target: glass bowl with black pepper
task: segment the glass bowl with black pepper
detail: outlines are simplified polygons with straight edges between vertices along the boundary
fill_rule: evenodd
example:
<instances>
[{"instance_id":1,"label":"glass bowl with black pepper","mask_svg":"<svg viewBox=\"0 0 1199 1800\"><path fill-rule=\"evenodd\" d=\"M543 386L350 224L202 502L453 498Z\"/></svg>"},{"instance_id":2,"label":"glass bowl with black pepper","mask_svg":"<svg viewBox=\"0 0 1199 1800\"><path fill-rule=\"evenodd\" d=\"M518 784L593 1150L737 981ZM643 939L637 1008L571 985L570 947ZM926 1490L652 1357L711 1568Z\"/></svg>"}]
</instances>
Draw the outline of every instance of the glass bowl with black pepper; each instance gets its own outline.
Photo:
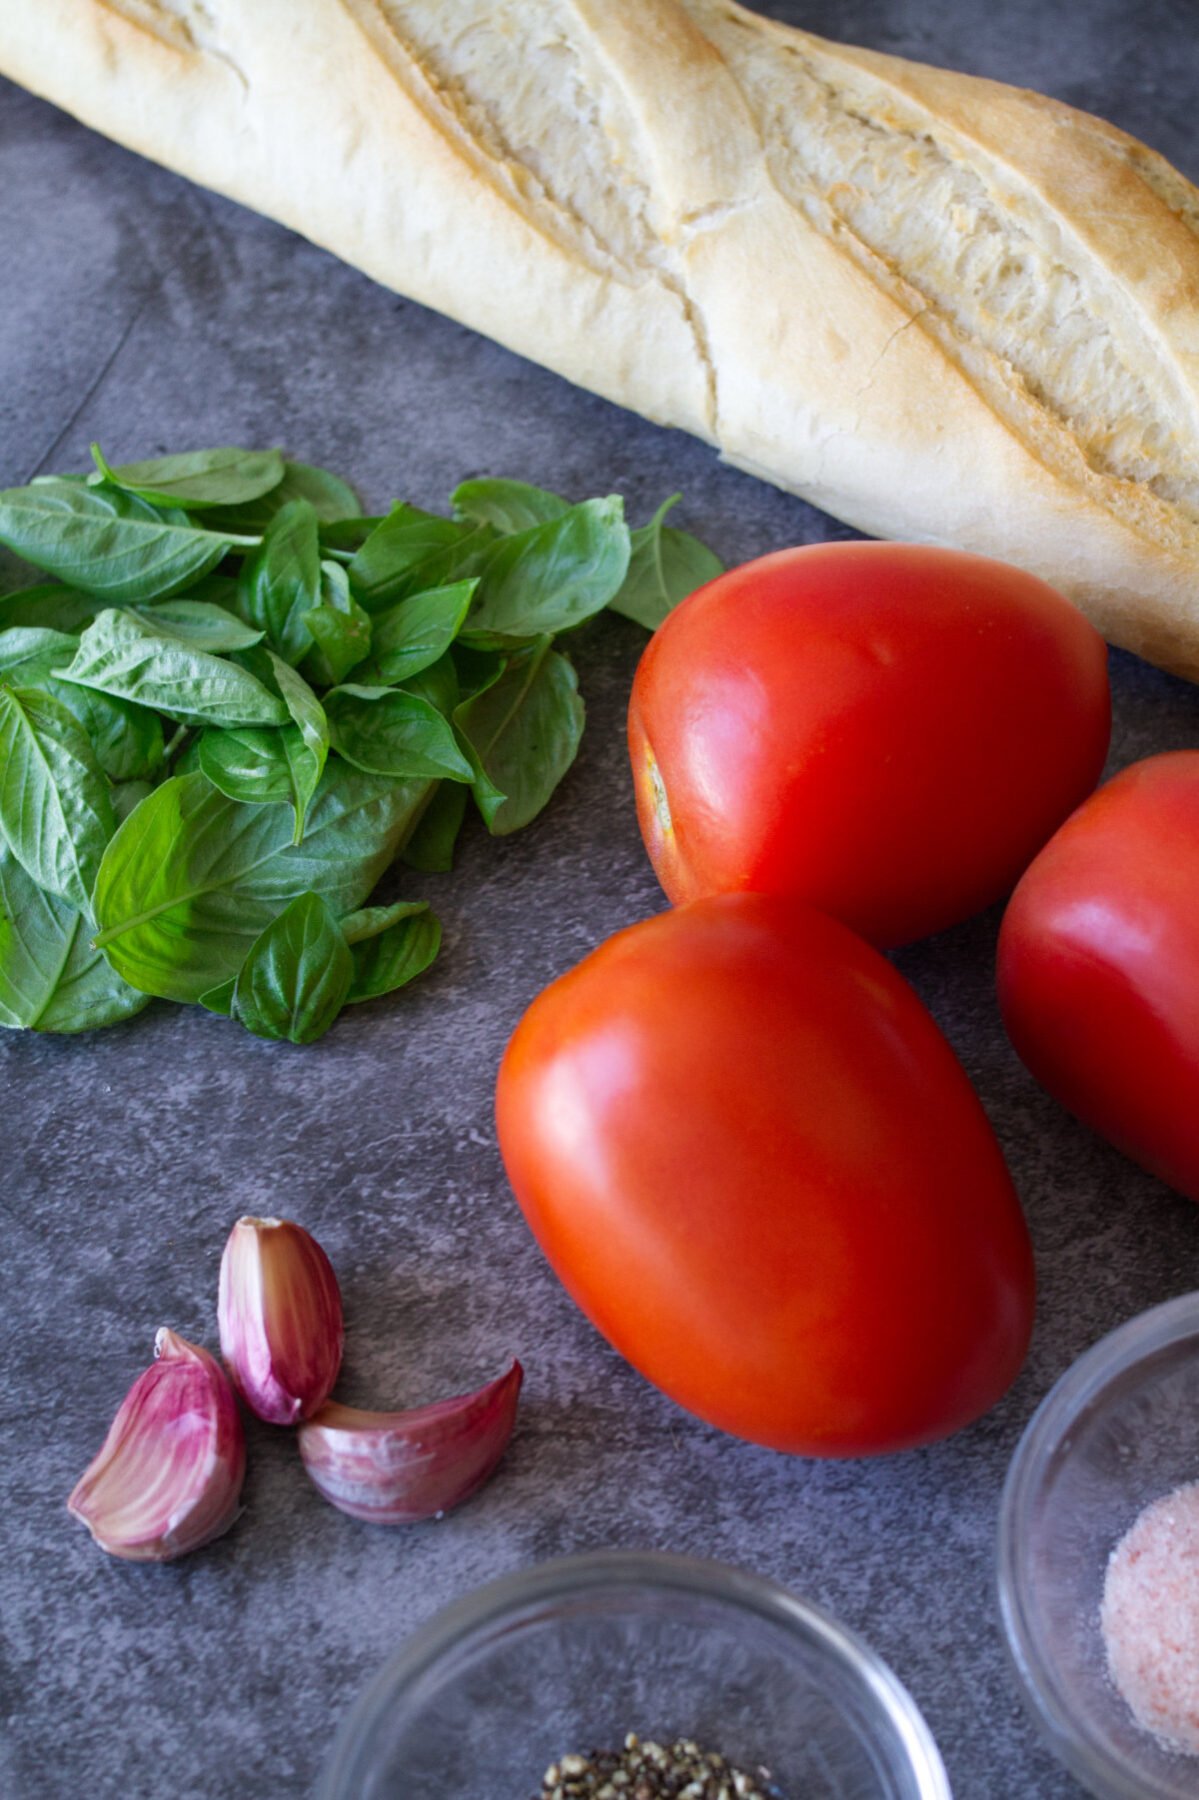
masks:
<instances>
[{"instance_id":1,"label":"glass bowl with black pepper","mask_svg":"<svg viewBox=\"0 0 1199 1800\"><path fill-rule=\"evenodd\" d=\"M952 1800L937 1748L914 1702L884 1663L863 1643L822 1612L769 1582L723 1565L656 1553L601 1552L553 1561L489 1584L436 1616L397 1653L345 1717L323 1777L321 1800L658 1800Z\"/></svg>"},{"instance_id":2,"label":"glass bowl with black pepper","mask_svg":"<svg viewBox=\"0 0 1199 1800\"><path fill-rule=\"evenodd\" d=\"M1026 1700L1054 1754L1098 1800L1199 1800L1199 1293L1192 1292L1137 1316L1092 1346L1064 1374L1031 1419L1010 1466L1001 1506L998 1554L999 1603L1009 1651Z\"/></svg>"}]
</instances>

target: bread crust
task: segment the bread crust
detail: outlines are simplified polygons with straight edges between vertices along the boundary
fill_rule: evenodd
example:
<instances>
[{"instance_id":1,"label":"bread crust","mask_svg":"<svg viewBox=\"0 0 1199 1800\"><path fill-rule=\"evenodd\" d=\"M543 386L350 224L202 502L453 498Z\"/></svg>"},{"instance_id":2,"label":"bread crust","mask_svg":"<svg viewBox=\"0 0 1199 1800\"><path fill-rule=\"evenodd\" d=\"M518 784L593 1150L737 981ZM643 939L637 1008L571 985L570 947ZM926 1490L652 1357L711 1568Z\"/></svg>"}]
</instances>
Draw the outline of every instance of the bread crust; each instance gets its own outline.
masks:
<instances>
[{"instance_id":1,"label":"bread crust","mask_svg":"<svg viewBox=\"0 0 1199 1800\"><path fill-rule=\"evenodd\" d=\"M1021 564L1072 596L1111 640L1178 672L1199 679L1199 193L1156 155L1114 128L1045 97L815 38L720 0L303 0L11 0L0 4L0 70L135 150L289 225L386 284L651 419L706 437L727 458L871 534L956 545Z\"/></svg>"}]
</instances>

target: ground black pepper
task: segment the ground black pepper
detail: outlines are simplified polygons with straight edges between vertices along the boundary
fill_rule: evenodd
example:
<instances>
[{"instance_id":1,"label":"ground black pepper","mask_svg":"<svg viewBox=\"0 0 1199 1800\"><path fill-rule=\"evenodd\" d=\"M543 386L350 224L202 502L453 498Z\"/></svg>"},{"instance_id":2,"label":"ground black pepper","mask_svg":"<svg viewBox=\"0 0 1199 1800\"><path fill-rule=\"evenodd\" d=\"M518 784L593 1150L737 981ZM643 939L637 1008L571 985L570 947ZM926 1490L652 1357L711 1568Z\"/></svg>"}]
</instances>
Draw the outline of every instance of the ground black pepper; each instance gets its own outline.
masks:
<instances>
[{"instance_id":1,"label":"ground black pepper","mask_svg":"<svg viewBox=\"0 0 1199 1800\"><path fill-rule=\"evenodd\" d=\"M731 1766L722 1755L701 1749L693 1740L679 1739L665 1746L629 1733L621 1750L566 1754L546 1770L537 1800L783 1800L767 1769L760 1767L750 1774Z\"/></svg>"}]
</instances>

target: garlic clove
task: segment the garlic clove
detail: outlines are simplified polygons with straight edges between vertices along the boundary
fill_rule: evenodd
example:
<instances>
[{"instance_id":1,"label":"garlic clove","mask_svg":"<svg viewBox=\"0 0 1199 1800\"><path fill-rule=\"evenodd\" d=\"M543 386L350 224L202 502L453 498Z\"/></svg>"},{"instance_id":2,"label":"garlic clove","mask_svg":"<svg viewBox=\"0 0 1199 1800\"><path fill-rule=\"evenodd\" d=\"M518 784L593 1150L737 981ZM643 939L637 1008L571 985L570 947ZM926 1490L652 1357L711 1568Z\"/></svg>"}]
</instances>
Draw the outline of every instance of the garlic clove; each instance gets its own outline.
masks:
<instances>
[{"instance_id":1,"label":"garlic clove","mask_svg":"<svg viewBox=\"0 0 1199 1800\"><path fill-rule=\"evenodd\" d=\"M354 1518L381 1524L411 1523L440 1514L470 1497L494 1471L512 1434L524 1371L516 1359L504 1375L471 1393L409 1411L373 1413L331 1402L298 1430L300 1453L310 1478L325 1499Z\"/></svg>"},{"instance_id":2,"label":"garlic clove","mask_svg":"<svg viewBox=\"0 0 1199 1800\"><path fill-rule=\"evenodd\" d=\"M67 1505L105 1552L128 1560L161 1562L183 1555L227 1531L237 1516L245 1466L244 1432L232 1386L214 1356L164 1327L156 1334L154 1363L134 1382L118 1410L101 1449L72 1492Z\"/></svg>"},{"instance_id":3,"label":"garlic clove","mask_svg":"<svg viewBox=\"0 0 1199 1800\"><path fill-rule=\"evenodd\" d=\"M327 1399L339 1372L344 1342L342 1303L336 1276L323 1249L307 1231L287 1219L244 1217L237 1221L222 1254L219 1283L218 1320L221 1350L233 1381L248 1407L261 1419L277 1425L292 1425L316 1412Z\"/></svg>"}]
</instances>

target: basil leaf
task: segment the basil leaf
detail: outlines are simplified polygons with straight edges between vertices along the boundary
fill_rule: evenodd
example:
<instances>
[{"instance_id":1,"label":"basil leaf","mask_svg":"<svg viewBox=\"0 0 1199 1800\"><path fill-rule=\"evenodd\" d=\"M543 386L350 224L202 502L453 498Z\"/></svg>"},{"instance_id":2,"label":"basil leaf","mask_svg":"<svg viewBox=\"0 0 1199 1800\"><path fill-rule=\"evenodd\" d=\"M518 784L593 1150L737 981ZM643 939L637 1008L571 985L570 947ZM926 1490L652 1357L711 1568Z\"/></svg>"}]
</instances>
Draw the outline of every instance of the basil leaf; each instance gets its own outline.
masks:
<instances>
[{"instance_id":1,"label":"basil leaf","mask_svg":"<svg viewBox=\"0 0 1199 1800\"><path fill-rule=\"evenodd\" d=\"M193 1001L236 974L255 938L290 900L309 889L322 894L339 917L361 905L405 839L427 798L427 784L372 777L334 760L326 770L310 814L303 844L293 845L291 820L285 807L242 805L223 796L199 772L166 780L147 797L114 836L103 859L93 895L99 945L126 980L143 991L184 1002Z\"/></svg>"},{"instance_id":2,"label":"basil leaf","mask_svg":"<svg viewBox=\"0 0 1199 1800\"><path fill-rule=\"evenodd\" d=\"M322 521L320 529L321 548L333 554L345 554L351 556L359 550L367 538L387 515L360 516Z\"/></svg>"},{"instance_id":3,"label":"basil leaf","mask_svg":"<svg viewBox=\"0 0 1199 1800\"><path fill-rule=\"evenodd\" d=\"M161 720L156 712L144 706L81 685L50 679L49 690L76 718L89 738L103 773L115 784L153 780L162 768L165 748Z\"/></svg>"},{"instance_id":4,"label":"basil leaf","mask_svg":"<svg viewBox=\"0 0 1199 1800\"><path fill-rule=\"evenodd\" d=\"M198 996L198 1003L207 1010L226 1017L231 1017L237 978L233 977Z\"/></svg>"},{"instance_id":5,"label":"basil leaf","mask_svg":"<svg viewBox=\"0 0 1199 1800\"><path fill-rule=\"evenodd\" d=\"M189 597L132 609L158 635L177 640L214 655L251 647L263 641L264 632L251 627L222 605Z\"/></svg>"},{"instance_id":6,"label":"basil leaf","mask_svg":"<svg viewBox=\"0 0 1199 1800\"><path fill-rule=\"evenodd\" d=\"M278 450L250 451L233 448L208 449L137 463L110 467L96 443L91 444L91 453L101 478L160 507L204 508L218 505L235 506L258 498L279 485L284 473L283 458Z\"/></svg>"},{"instance_id":7,"label":"basil leaf","mask_svg":"<svg viewBox=\"0 0 1199 1800\"><path fill-rule=\"evenodd\" d=\"M171 595L211 571L238 539L196 528L185 518L165 520L147 503L119 489L57 480L0 492L0 540L41 569L109 601L146 601Z\"/></svg>"},{"instance_id":8,"label":"basil leaf","mask_svg":"<svg viewBox=\"0 0 1199 1800\"><path fill-rule=\"evenodd\" d=\"M471 782L473 769L459 749L451 725L432 705L414 694L395 689L349 685L331 691L325 698L332 747L346 760L368 772L399 777L443 778Z\"/></svg>"},{"instance_id":9,"label":"basil leaf","mask_svg":"<svg viewBox=\"0 0 1199 1800\"><path fill-rule=\"evenodd\" d=\"M236 977L231 1013L256 1036L302 1044L316 1040L330 1027L346 999L353 979L354 962L335 918L324 898L314 891L298 895L263 931L251 948Z\"/></svg>"},{"instance_id":10,"label":"basil leaf","mask_svg":"<svg viewBox=\"0 0 1199 1800\"><path fill-rule=\"evenodd\" d=\"M280 692L293 722L299 729L303 742L302 747L293 748L291 738L284 741L292 768L293 784L296 790L295 843L300 843L304 830L305 816L326 763L329 746L329 726L323 706L302 676L279 657L268 651L275 687Z\"/></svg>"},{"instance_id":11,"label":"basil leaf","mask_svg":"<svg viewBox=\"0 0 1199 1800\"><path fill-rule=\"evenodd\" d=\"M186 597L188 601L199 601L219 607L240 618L238 600L238 583L235 577L226 574L214 573L206 576L188 588Z\"/></svg>"},{"instance_id":12,"label":"basil leaf","mask_svg":"<svg viewBox=\"0 0 1199 1800\"><path fill-rule=\"evenodd\" d=\"M42 686L56 670L68 667L76 654L79 638L56 630L33 627L17 627L0 632L0 681L8 685Z\"/></svg>"},{"instance_id":13,"label":"basil leaf","mask_svg":"<svg viewBox=\"0 0 1199 1800\"><path fill-rule=\"evenodd\" d=\"M11 553L4 545L0 543L0 598L5 598L27 589L39 581L40 571Z\"/></svg>"},{"instance_id":14,"label":"basil leaf","mask_svg":"<svg viewBox=\"0 0 1199 1800\"><path fill-rule=\"evenodd\" d=\"M682 497L676 494L663 503L649 524L632 533L632 552L626 579L609 604L611 610L628 617L653 632L675 606L696 589L723 572L723 564L702 542L686 533L662 524L667 513Z\"/></svg>"},{"instance_id":15,"label":"basil leaf","mask_svg":"<svg viewBox=\"0 0 1199 1800\"><path fill-rule=\"evenodd\" d=\"M454 719L476 763L475 798L491 833L504 836L528 823L544 807L577 754L584 721L584 708L578 696L576 675L568 659L551 649L548 637L530 651L512 659L491 685L455 709Z\"/></svg>"},{"instance_id":16,"label":"basil leaf","mask_svg":"<svg viewBox=\"0 0 1199 1800\"><path fill-rule=\"evenodd\" d=\"M302 742L296 743L289 733L284 736L283 743L291 768L296 807L295 842L299 844L303 835L306 813L325 765L329 747L327 722L321 702L301 674L263 645L237 654L238 663L247 669L272 693L281 699L293 724L299 728Z\"/></svg>"},{"instance_id":17,"label":"basil leaf","mask_svg":"<svg viewBox=\"0 0 1199 1800\"><path fill-rule=\"evenodd\" d=\"M372 619L351 596L347 572L336 563L321 562L322 604L301 616L315 647L302 664L305 677L321 686L335 686L370 653L372 640Z\"/></svg>"},{"instance_id":18,"label":"basil leaf","mask_svg":"<svg viewBox=\"0 0 1199 1800\"><path fill-rule=\"evenodd\" d=\"M140 614L108 609L84 632L74 661L60 678L98 689L149 706L187 724L272 725L288 721L287 705L249 672L237 664L157 633Z\"/></svg>"},{"instance_id":19,"label":"basil leaf","mask_svg":"<svg viewBox=\"0 0 1199 1800\"><path fill-rule=\"evenodd\" d=\"M114 813L119 826L130 814L153 790L153 784L147 780L136 779L117 783L111 788L110 795Z\"/></svg>"},{"instance_id":20,"label":"basil leaf","mask_svg":"<svg viewBox=\"0 0 1199 1800\"><path fill-rule=\"evenodd\" d=\"M453 648L452 657L461 699L466 699L488 687L496 680L515 650L511 648L507 655L494 651L474 650L458 641Z\"/></svg>"},{"instance_id":21,"label":"basil leaf","mask_svg":"<svg viewBox=\"0 0 1199 1800\"><path fill-rule=\"evenodd\" d=\"M269 523L260 546L244 561L239 578L239 608L246 621L265 632L280 655L290 664L296 664L313 645L303 615L321 604L321 578L317 512L303 499L288 502Z\"/></svg>"},{"instance_id":22,"label":"basil leaf","mask_svg":"<svg viewBox=\"0 0 1199 1800\"><path fill-rule=\"evenodd\" d=\"M12 627L42 627L73 634L92 619L106 604L102 599L84 594L58 583L43 583L11 592L0 600L0 630Z\"/></svg>"},{"instance_id":23,"label":"basil leaf","mask_svg":"<svg viewBox=\"0 0 1199 1800\"><path fill-rule=\"evenodd\" d=\"M468 789L459 782L441 782L401 854L403 862L414 870L431 873L447 872L452 870L455 846L465 815L468 796Z\"/></svg>"},{"instance_id":24,"label":"basil leaf","mask_svg":"<svg viewBox=\"0 0 1199 1800\"><path fill-rule=\"evenodd\" d=\"M358 499L351 487L338 476L325 469L286 459L282 480L260 499L244 503L235 509L222 509L208 513L205 521L212 528L261 536L283 505L295 500L304 500L310 504L321 521L331 523L356 518L360 511Z\"/></svg>"},{"instance_id":25,"label":"basil leaf","mask_svg":"<svg viewBox=\"0 0 1199 1800\"><path fill-rule=\"evenodd\" d=\"M86 912L103 852L116 827L107 785L90 742L71 712L49 694L33 689L0 689L0 835L37 885L66 899L75 909Z\"/></svg>"},{"instance_id":26,"label":"basil leaf","mask_svg":"<svg viewBox=\"0 0 1199 1800\"><path fill-rule=\"evenodd\" d=\"M72 663L79 639L54 631L20 628L0 633L0 680L4 685L37 688L50 694L76 718L90 740L104 774L113 782L152 777L162 764L164 747L161 723L156 712L56 678L57 674Z\"/></svg>"},{"instance_id":27,"label":"basil leaf","mask_svg":"<svg viewBox=\"0 0 1199 1800\"><path fill-rule=\"evenodd\" d=\"M471 572L469 564L492 544L495 534L489 527L422 514L403 506L395 508L368 537L349 564L350 584L366 610L373 615L412 594L445 585Z\"/></svg>"},{"instance_id":28,"label":"basil leaf","mask_svg":"<svg viewBox=\"0 0 1199 1800\"><path fill-rule=\"evenodd\" d=\"M138 1012L148 1004L150 997L129 987L90 943L90 927L83 915L61 897L44 892L6 848L0 847L0 1026L68 1033L109 1025Z\"/></svg>"},{"instance_id":29,"label":"basil leaf","mask_svg":"<svg viewBox=\"0 0 1199 1800\"><path fill-rule=\"evenodd\" d=\"M435 960L441 941L441 925L424 902L401 902L387 908L377 908L342 919L341 928L352 954L353 978L344 1003L354 1004L393 992L423 973Z\"/></svg>"},{"instance_id":30,"label":"basil leaf","mask_svg":"<svg viewBox=\"0 0 1199 1800\"><path fill-rule=\"evenodd\" d=\"M359 671L361 681L371 685L390 685L407 680L442 657L456 637L466 617L477 583L472 579L414 594L374 617L370 659Z\"/></svg>"},{"instance_id":31,"label":"basil leaf","mask_svg":"<svg viewBox=\"0 0 1199 1800\"><path fill-rule=\"evenodd\" d=\"M198 739L198 766L213 786L230 799L249 804L295 803L291 764L283 741L289 731L297 742L301 741L297 727L287 727L286 731L255 728L233 728L206 732Z\"/></svg>"},{"instance_id":32,"label":"basil leaf","mask_svg":"<svg viewBox=\"0 0 1199 1800\"><path fill-rule=\"evenodd\" d=\"M478 647L502 646L507 639L527 639L572 628L606 606L623 584L630 559L630 539L619 496L586 501L551 521L498 541L481 566L481 580L472 611L463 629L463 640Z\"/></svg>"},{"instance_id":33,"label":"basil leaf","mask_svg":"<svg viewBox=\"0 0 1199 1800\"><path fill-rule=\"evenodd\" d=\"M570 510L570 502L548 491L517 481L498 479L475 479L461 484L452 495L452 505L457 516L488 524L505 534L517 532L554 520Z\"/></svg>"},{"instance_id":34,"label":"basil leaf","mask_svg":"<svg viewBox=\"0 0 1199 1800\"><path fill-rule=\"evenodd\" d=\"M426 700L448 719L454 710L464 696L460 684L454 656L448 653L404 682L404 690Z\"/></svg>"}]
</instances>

